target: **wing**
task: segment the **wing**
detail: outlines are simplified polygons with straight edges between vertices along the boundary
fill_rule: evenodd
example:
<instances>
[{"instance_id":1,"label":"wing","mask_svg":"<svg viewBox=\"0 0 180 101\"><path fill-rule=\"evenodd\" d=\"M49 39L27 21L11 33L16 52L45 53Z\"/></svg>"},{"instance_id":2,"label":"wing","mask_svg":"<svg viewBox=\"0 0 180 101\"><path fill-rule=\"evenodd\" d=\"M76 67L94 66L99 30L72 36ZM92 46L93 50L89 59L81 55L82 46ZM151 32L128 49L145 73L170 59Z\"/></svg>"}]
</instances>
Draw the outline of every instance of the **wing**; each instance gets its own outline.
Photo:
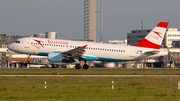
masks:
<instances>
[{"instance_id":1,"label":"wing","mask_svg":"<svg viewBox=\"0 0 180 101\"><path fill-rule=\"evenodd\" d=\"M60 62L64 62L68 63L76 61L78 61L79 57L83 58L83 55L85 51L87 45L83 46L80 46L76 48L66 51L62 52L63 51L57 51L57 50L53 52L51 52L48 54L48 58L49 62L56 62L54 63Z\"/></svg>"},{"instance_id":2,"label":"wing","mask_svg":"<svg viewBox=\"0 0 180 101\"><path fill-rule=\"evenodd\" d=\"M84 46L80 46L78 47L68 51L63 52L61 53L68 57L82 57L82 56L85 51L85 50Z\"/></svg>"},{"instance_id":3,"label":"wing","mask_svg":"<svg viewBox=\"0 0 180 101\"><path fill-rule=\"evenodd\" d=\"M83 57L83 55L87 46L88 45L83 45L85 46L80 46L71 50L67 51L61 51L57 50L53 51L55 53L59 53L64 54L65 57L75 57L73 58L79 57Z\"/></svg>"}]
</instances>

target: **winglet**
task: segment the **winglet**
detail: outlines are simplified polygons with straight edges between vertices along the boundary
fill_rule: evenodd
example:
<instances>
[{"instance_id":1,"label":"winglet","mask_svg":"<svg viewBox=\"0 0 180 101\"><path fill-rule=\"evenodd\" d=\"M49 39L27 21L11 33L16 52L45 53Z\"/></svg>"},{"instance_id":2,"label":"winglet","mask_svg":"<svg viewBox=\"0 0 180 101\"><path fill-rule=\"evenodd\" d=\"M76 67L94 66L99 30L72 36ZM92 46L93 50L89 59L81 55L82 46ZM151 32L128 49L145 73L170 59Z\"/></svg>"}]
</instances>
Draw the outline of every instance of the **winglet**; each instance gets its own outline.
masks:
<instances>
[{"instance_id":1,"label":"winglet","mask_svg":"<svg viewBox=\"0 0 180 101\"><path fill-rule=\"evenodd\" d=\"M83 49L86 49L87 45L85 45L81 47L85 48Z\"/></svg>"}]
</instances>

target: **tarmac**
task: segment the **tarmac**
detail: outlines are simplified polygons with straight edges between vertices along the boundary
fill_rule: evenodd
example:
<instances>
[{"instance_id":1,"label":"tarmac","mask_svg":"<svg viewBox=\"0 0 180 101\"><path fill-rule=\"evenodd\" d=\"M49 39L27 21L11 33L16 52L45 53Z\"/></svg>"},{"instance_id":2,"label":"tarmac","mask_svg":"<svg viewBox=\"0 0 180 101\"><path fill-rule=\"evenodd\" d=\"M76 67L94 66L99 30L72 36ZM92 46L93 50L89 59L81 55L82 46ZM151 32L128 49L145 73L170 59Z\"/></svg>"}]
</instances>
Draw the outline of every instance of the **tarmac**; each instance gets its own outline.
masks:
<instances>
[{"instance_id":1,"label":"tarmac","mask_svg":"<svg viewBox=\"0 0 180 101\"><path fill-rule=\"evenodd\" d=\"M29 77L36 76L54 76L65 77L69 76L70 78L71 76L74 77L72 76L77 77L180 77L180 75L4 75L0 75L1 77L6 76L15 76L13 77L18 76L24 76L28 77L29 76Z\"/></svg>"}]
</instances>

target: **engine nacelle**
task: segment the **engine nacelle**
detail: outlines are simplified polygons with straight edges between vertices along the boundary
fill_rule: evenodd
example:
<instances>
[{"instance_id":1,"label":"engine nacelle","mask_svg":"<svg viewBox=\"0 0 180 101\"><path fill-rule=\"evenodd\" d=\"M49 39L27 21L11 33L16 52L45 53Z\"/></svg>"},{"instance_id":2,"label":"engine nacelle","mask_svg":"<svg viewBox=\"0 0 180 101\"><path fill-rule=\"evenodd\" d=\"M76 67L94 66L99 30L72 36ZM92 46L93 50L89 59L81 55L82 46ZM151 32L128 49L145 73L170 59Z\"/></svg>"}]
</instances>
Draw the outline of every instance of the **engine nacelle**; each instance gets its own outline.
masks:
<instances>
[{"instance_id":1,"label":"engine nacelle","mask_svg":"<svg viewBox=\"0 0 180 101\"><path fill-rule=\"evenodd\" d=\"M48 61L51 62L56 62L54 63L60 62L64 62L69 63L70 62L74 62L74 59L73 59L69 57L65 57L64 54L51 52L48 54Z\"/></svg>"}]
</instances>

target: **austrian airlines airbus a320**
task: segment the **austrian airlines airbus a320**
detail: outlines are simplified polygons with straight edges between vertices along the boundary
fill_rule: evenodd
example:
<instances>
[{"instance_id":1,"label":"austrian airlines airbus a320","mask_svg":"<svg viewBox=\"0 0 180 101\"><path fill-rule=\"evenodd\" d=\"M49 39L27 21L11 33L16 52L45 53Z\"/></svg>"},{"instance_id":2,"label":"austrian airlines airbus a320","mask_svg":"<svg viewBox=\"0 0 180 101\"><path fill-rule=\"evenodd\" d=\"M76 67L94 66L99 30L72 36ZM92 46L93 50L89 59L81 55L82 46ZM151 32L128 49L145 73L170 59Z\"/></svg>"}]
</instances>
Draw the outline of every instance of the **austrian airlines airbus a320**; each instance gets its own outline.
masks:
<instances>
[{"instance_id":1,"label":"austrian airlines airbus a320","mask_svg":"<svg viewBox=\"0 0 180 101\"><path fill-rule=\"evenodd\" d=\"M83 66L82 65L83 69L88 69L88 64L87 66L86 61L96 61L94 60L101 61L118 62L139 60L147 58L161 56L166 55L169 53L167 51L161 50L160 49L162 41L168 25L168 22L160 22L141 42L133 46L126 46L110 44L100 43L88 42L84 42L67 40L55 39L41 38L31 37L25 38L21 38L12 43L8 46L9 49L15 52L33 55L49 56L48 57L49 62L54 63L69 63L76 62L75 68L80 70L81 66L79 62L80 61L82 60L86 62Z\"/></svg>"}]
</instances>

